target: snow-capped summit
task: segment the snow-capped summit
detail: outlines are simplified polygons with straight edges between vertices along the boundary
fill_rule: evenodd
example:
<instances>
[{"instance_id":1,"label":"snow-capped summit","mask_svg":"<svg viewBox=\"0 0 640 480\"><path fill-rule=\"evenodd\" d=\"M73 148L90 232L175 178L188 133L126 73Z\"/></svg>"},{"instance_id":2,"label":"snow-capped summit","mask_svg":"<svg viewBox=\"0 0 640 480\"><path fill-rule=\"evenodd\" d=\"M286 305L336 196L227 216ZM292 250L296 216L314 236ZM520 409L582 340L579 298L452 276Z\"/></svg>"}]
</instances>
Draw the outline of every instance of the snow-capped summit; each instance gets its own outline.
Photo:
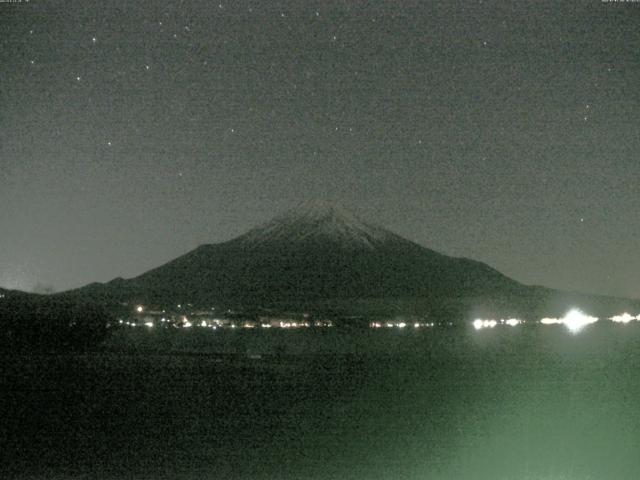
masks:
<instances>
[{"instance_id":1,"label":"snow-capped summit","mask_svg":"<svg viewBox=\"0 0 640 480\"><path fill-rule=\"evenodd\" d=\"M304 203L274 218L270 221L260 226L256 227L237 239L245 245L263 246L275 244L300 245L313 243L328 242L333 245L338 244L344 248L360 248L373 249L389 242L397 241L399 237L383 228L365 222L351 212L340 206L331 203L318 201Z\"/></svg>"}]
</instances>

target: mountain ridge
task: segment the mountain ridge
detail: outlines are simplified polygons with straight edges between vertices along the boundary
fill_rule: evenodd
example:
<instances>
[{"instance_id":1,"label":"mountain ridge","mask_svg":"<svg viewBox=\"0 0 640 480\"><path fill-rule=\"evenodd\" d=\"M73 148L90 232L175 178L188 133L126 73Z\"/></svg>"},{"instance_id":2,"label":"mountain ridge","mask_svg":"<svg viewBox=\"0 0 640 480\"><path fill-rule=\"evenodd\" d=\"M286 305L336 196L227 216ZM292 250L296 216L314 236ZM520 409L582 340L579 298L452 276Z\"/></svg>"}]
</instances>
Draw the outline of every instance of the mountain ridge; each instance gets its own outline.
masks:
<instances>
[{"instance_id":1,"label":"mountain ridge","mask_svg":"<svg viewBox=\"0 0 640 480\"><path fill-rule=\"evenodd\" d=\"M595 305L602 303L614 304L613 298L564 293L543 287L527 286L476 260L448 256L403 238L387 229L365 221L343 208L332 204L314 202L300 205L233 239L221 243L205 244L173 260L130 279L118 278L104 284L92 284L63 294L74 296L87 296L102 302L139 302L163 305L186 303L205 305L240 305L244 307L272 307L297 309L313 305L351 305L369 303L387 311L394 305L412 304L411 309L457 316L483 311L506 315L523 314L556 314L576 299Z\"/></svg>"}]
</instances>

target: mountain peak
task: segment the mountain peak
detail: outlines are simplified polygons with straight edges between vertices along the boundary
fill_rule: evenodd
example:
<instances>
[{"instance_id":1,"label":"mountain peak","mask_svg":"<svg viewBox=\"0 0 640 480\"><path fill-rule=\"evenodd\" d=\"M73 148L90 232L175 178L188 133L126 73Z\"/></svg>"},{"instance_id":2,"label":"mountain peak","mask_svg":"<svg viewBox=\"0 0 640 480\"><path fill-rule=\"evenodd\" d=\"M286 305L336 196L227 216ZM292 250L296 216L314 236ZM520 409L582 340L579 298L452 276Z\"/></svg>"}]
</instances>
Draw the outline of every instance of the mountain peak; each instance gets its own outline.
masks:
<instances>
[{"instance_id":1,"label":"mountain peak","mask_svg":"<svg viewBox=\"0 0 640 480\"><path fill-rule=\"evenodd\" d=\"M357 216L342 206L330 202L322 201L310 201L301 204L277 216L273 219L286 222L295 221L318 221L348 223L363 223Z\"/></svg>"},{"instance_id":2,"label":"mountain peak","mask_svg":"<svg viewBox=\"0 0 640 480\"><path fill-rule=\"evenodd\" d=\"M251 230L237 239L245 244L260 246L277 244L298 245L322 242L340 246L344 248L360 248L373 249L382 244L397 239L397 236L380 227L367 223L351 212L343 207L329 202L319 201L314 201L301 204L275 217L270 221Z\"/></svg>"}]
</instances>

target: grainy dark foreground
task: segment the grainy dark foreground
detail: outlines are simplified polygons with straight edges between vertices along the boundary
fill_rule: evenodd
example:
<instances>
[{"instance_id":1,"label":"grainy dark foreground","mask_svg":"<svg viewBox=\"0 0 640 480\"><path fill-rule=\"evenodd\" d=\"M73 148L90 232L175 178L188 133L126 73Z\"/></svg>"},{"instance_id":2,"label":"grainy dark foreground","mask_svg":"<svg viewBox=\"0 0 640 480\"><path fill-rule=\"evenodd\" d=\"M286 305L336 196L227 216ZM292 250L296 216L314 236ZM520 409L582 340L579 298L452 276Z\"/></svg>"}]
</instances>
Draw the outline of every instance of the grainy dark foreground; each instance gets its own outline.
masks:
<instances>
[{"instance_id":1,"label":"grainy dark foreground","mask_svg":"<svg viewBox=\"0 0 640 480\"><path fill-rule=\"evenodd\" d=\"M640 413L638 409L640 353L640 329L594 326L575 336L558 327L466 332L431 331L425 334L385 332L320 335L310 340L308 332L286 332L288 341L333 345L342 340L343 355L295 355L284 352L250 359L246 354L186 353L156 354L137 346L137 351L106 351L81 354L0 356L0 437L2 441L0 477L14 479L346 479L583 479L587 478L636 479L640 466L636 451L640 440ZM243 341L254 341L258 332L247 334Z\"/></svg>"}]
</instances>

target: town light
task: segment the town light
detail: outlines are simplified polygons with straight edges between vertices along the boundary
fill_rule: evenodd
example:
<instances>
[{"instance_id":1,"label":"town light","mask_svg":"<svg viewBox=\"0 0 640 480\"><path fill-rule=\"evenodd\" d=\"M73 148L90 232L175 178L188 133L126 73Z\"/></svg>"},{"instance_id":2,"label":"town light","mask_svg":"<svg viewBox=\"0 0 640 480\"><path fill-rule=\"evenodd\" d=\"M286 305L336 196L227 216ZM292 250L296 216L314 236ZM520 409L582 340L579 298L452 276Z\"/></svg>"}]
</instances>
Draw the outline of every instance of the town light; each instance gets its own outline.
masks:
<instances>
[{"instance_id":1,"label":"town light","mask_svg":"<svg viewBox=\"0 0 640 480\"><path fill-rule=\"evenodd\" d=\"M616 323L621 323L625 324L630 322L631 321L636 320L636 317L633 316L626 312L621 315L617 315L610 318L610 320Z\"/></svg>"},{"instance_id":2,"label":"town light","mask_svg":"<svg viewBox=\"0 0 640 480\"><path fill-rule=\"evenodd\" d=\"M581 310L573 309L562 319L562 323L573 333L577 333L581 330L587 325L597 322L598 318L589 316L580 311Z\"/></svg>"},{"instance_id":3,"label":"town light","mask_svg":"<svg viewBox=\"0 0 640 480\"><path fill-rule=\"evenodd\" d=\"M544 325L561 324L563 323L563 321L557 318L549 318L547 317L540 320L540 323Z\"/></svg>"},{"instance_id":4,"label":"town light","mask_svg":"<svg viewBox=\"0 0 640 480\"><path fill-rule=\"evenodd\" d=\"M472 324L476 330L479 330L483 328L492 328L496 327L498 324L497 320L491 319L476 319Z\"/></svg>"}]
</instances>

